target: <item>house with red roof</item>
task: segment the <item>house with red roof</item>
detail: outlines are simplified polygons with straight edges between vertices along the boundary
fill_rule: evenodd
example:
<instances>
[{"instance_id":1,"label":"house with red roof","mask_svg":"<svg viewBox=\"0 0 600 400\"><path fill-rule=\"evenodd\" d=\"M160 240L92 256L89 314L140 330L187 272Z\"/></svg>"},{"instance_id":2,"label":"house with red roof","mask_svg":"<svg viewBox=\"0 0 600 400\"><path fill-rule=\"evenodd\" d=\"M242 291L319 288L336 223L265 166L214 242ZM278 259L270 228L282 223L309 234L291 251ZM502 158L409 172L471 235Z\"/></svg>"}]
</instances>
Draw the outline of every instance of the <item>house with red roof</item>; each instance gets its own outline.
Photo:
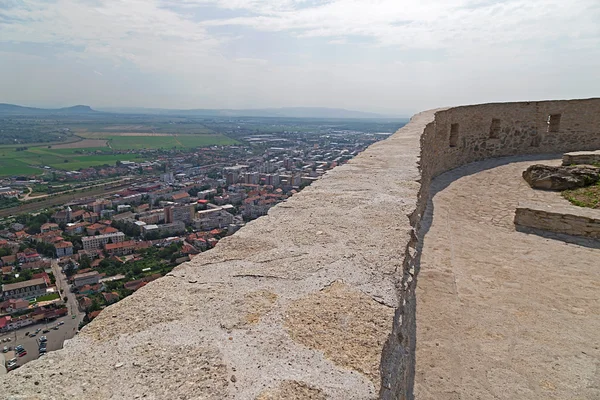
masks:
<instances>
[{"instance_id":1,"label":"house with red roof","mask_svg":"<svg viewBox=\"0 0 600 400\"><path fill-rule=\"evenodd\" d=\"M106 302L106 303L111 304L116 302L119 301L120 297L119 297L118 293L114 292L110 292L110 293L103 292L102 295L104 298Z\"/></svg>"},{"instance_id":2,"label":"house with red roof","mask_svg":"<svg viewBox=\"0 0 600 400\"><path fill-rule=\"evenodd\" d=\"M56 257L58 258L73 255L73 246L72 242L64 241L62 241L55 244L56 253Z\"/></svg>"}]
</instances>

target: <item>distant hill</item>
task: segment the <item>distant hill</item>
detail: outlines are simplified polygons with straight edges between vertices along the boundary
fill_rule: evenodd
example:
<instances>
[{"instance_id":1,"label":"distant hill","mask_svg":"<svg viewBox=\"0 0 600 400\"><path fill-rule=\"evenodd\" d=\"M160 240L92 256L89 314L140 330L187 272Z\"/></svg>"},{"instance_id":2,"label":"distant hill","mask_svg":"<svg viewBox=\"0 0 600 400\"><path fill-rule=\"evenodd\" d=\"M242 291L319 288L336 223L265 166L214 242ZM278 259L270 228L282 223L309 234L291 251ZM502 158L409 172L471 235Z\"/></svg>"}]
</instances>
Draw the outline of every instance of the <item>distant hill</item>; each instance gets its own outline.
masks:
<instances>
[{"instance_id":1,"label":"distant hill","mask_svg":"<svg viewBox=\"0 0 600 400\"><path fill-rule=\"evenodd\" d=\"M126 114L143 114L166 115L173 115L207 117L268 117L291 118L315 118L338 119L361 119L398 118L402 117L334 108L310 107L287 107L285 108L245 109L191 109L187 110L175 109L143 108L100 108L101 111Z\"/></svg>"},{"instance_id":2,"label":"distant hill","mask_svg":"<svg viewBox=\"0 0 600 400\"><path fill-rule=\"evenodd\" d=\"M54 109L47 109L21 106L12 104L0 103L0 115L46 115L51 114L72 115L87 114L98 113L98 111L94 110L90 107L85 105L78 105L70 107Z\"/></svg>"}]
</instances>

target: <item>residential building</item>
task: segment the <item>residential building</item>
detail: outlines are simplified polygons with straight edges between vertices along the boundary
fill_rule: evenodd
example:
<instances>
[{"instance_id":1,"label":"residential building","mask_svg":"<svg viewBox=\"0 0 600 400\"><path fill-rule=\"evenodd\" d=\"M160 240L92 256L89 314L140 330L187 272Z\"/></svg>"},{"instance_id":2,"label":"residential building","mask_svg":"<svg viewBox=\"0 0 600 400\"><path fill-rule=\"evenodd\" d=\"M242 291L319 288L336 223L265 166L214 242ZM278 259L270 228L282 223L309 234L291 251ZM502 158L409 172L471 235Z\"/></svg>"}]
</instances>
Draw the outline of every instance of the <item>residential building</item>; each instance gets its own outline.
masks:
<instances>
[{"instance_id":1,"label":"residential building","mask_svg":"<svg viewBox=\"0 0 600 400\"><path fill-rule=\"evenodd\" d=\"M59 230L59 225L55 223L46 223L42 225L40 229L41 233L42 233Z\"/></svg>"},{"instance_id":2,"label":"residential building","mask_svg":"<svg viewBox=\"0 0 600 400\"><path fill-rule=\"evenodd\" d=\"M73 246L72 242L64 241L60 242L55 244L56 253L56 258L73 255Z\"/></svg>"},{"instance_id":3,"label":"residential building","mask_svg":"<svg viewBox=\"0 0 600 400\"><path fill-rule=\"evenodd\" d=\"M96 236L87 236L82 238L83 250L93 250L98 249L106 245L109 241L113 243L119 243L124 241L125 235L121 232L120 232Z\"/></svg>"},{"instance_id":4,"label":"residential building","mask_svg":"<svg viewBox=\"0 0 600 400\"><path fill-rule=\"evenodd\" d=\"M118 293L116 292L111 292L109 293L103 292L102 295L107 303L110 304L117 302L120 298Z\"/></svg>"},{"instance_id":5,"label":"residential building","mask_svg":"<svg viewBox=\"0 0 600 400\"><path fill-rule=\"evenodd\" d=\"M92 271L90 272L86 272L81 274L77 274L73 276L73 284L77 289L86 285L94 285L98 283L101 277L101 275L96 271Z\"/></svg>"},{"instance_id":6,"label":"residential building","mask_svg":"<svg viewBox=\"0 0 600 400\"><path fill-rule=\"evenodd\" d=\"M0 311L7 313L14 313L25 310L29 308L29 301L22 299L10 299L0 304Z\"/></svg>"},{"instance_id":7,"label":"residential building","mask_svg":"<svg viewBox=\"0 0 600 400\"><path fill-rule=\"evenodd\" d=\"M226 210L234 208L230 205L225 205L225 206L196 212L195 218L193 224L196 229L204 230L208 230L225 227L234 222L234 216Z\"/></svg>"},{"instance_id":8,"label":"residential building","mask_svg":"<svg viewBox=\"0 0 600 400\"><path fill-rule=\"evenodd\" d=\"M161 236L170 235L174 235L179 234L185 232L185 224L180 221L176 221L168 224L152 225L146 225L142 227L142 233L144 237L145 237L154 232L157 232Z\"/></svg>"},{"instance_id":9,"label":"residential building","mask_svg":"<svg viewBox=\"0 0 600 400\"><path fill-rule=\"evenodd\" d=\"M171 198L172 201L180 204L187 203L190 201L190 197L189 193L185 192L181 192L172 195Z\"/></svg>"},{"instance_id":10,"label":"residential building","mask_svg":"<svg viewBox=\"0 0 600 400\"><path fill-rule=\"evenodd\" d=\"M47 285L45 279L41 278L37 278L26 281L10 284L2 285L2 293L4 299L15 299L22 298L27 299L37 297L46 294Z\"/></svg>"},{"instance_id":11,"label":"residential building","mask_svg":"<svg viewBox=\"0 0 600 400\"><path fill-rule=\"evenodd\" d=\"M34 250L32 249L25 249L23 252L17 253L16 257L20 264L21 263L28 263L37 261L41 259L40 255Z\"/></svg>"},{"instance_id":12,"label":"residential building","mask_svg":"<svg viewBox=\"0 0 600 400\"><path fill-rule=\"evenodd\" d=\"M190 205L176 206L169 206L165 207L164 211L165 215L165 223L172 223L178 221L189 223L193 220L194 216L194 205Z\"/></svg>"},{"instance_id":13,"label":"residential building","mask_svg":"<svg viewBox=\"0 0 600 400\"><path fill-rule=\"evenodd\" d=\"M137 242L132 240L130 241L125 241L120 243L106 244L105 249L109 255L115 255L119 255L118 256L130 254L138 250L147 248L151 246L151 242Z\"/></svg>"}]
</instances>

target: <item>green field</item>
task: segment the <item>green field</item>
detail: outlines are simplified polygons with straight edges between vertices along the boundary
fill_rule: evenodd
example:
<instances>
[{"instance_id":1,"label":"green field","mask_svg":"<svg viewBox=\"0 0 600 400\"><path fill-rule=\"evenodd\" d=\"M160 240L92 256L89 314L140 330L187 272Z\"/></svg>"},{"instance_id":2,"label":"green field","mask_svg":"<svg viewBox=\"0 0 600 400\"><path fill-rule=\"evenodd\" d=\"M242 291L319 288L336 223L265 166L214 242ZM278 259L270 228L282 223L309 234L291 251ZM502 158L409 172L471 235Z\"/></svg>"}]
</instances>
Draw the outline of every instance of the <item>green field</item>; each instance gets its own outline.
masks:
<instances>
[{"instance_id":1,"label":"green field","mask_svg":"<svg viewBox=\"0 0 600 400\"><path fill-rule=\"evenodd\" d=\"M196 135L157 136L126 136L122 135L112 136L105 136L104 138L108 139L110 147L116 150L131 150L154 149L186 149L216 145L232 145L237 143L236 141L220 134L200 134Z\"/></svg>"},{"instance_id":2,"label":"green field","mask_svg":"<svg viewBox=\"0 0 600 400\"><path fill-rule=\"evenodd\" d=\"M144 161L149 158L139 155L125 154L121 155L107 154L92 154L97 151L109 152L113 150L124 150L189 149L214 145L232 145L238 142L221 134L207 134L156 136L136 136L101 134L102 138L107 140L110 147L76 148L65 148L61 149L49 148L50 144L41 146L27 146L27 150L19 151L13 146L0 146L0 176L33 175L41 175L44 171L44 165L63 170L74 170L107 164L114 166L117 161ZM98 134L95 134L91 137L98 138Z\"/></svg>"},{"instance_id":3,"label":"green field","mask_svg":"<svg viewBox=\"0 0 600 400\"><path fill-rule=\"evenodd\" d=\"M92 152L99 149L48 149L46 145L45 147L31 147L24 151L17 151L13 148L0 148L0 176L31 175L41 175L45 170L41 167L48 166L63 170L76 170L93 166L98 166L106 164L114 166L117 161L142 161L146 159L140 156L128 155L116 155L108 154L104 155L90 154ZM107 147L100 150L109 150Z\"/></svg>"}]
</instances>

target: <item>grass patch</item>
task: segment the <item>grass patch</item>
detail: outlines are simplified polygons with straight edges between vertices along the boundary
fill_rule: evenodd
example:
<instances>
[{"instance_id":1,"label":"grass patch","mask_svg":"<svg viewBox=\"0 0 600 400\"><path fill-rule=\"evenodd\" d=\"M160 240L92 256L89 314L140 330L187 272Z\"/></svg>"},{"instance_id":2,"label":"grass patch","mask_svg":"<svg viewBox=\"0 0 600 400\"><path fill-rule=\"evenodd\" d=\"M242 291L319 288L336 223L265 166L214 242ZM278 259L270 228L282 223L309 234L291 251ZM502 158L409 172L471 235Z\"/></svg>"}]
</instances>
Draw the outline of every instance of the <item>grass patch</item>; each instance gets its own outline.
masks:
<instances>
[{"instance_id":1,"label":"grass patch","mask_svg":"<svg viewBox=\"0 0 600 400\"><path fill-rule=\"evenodd\" d=\"M591 208L600 208L600 182L596 183L596 184L582 188L564 191L560 194L565 198L573 204L577 206Z\"/></svg>"},{"instance_id":2,"label":"grass patch","mask_svg":"<svg viewBox=\"0 0 600 400\"><path fill-rule=\"evenodd\" d=\"M60 295L57 293L50 293L36 298L36 301L39 302L55 300L60 298Z\"/></svg>"},{"instance_id":3,"label":"grass patch","mask_svg":"<svg viewBox=\"0 0 600 400\"><path fill-rule=\"evenodd\" d=\"M131 150L154 149L186 149L216 145L232 145L237 143L236 141L220 134L199 134L195 135L151 136L109 136L108 138L110 147L116 150Z\"/></svg>"}]
</instances>

